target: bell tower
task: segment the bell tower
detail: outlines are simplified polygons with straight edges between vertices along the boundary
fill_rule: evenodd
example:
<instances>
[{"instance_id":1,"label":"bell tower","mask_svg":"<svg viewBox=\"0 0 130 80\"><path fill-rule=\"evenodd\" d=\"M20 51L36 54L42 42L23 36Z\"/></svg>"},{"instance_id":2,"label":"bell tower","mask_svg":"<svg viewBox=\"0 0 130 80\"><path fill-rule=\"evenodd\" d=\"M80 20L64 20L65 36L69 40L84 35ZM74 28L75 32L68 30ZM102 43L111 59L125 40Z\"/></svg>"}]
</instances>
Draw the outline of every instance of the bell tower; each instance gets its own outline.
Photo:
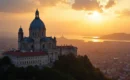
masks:
<instances>
[{"instance_id":1,"label":"bell tower","mask_svg":"<svg viewBox=\"0 0 130 80\"><path fill-rule=\"evenodd\" d=\"M22 27L20 26L18 34L18 48L20 51L21 47L21 42L23 39L23 35L24 35Z\"/></svg>"}]
</instances>

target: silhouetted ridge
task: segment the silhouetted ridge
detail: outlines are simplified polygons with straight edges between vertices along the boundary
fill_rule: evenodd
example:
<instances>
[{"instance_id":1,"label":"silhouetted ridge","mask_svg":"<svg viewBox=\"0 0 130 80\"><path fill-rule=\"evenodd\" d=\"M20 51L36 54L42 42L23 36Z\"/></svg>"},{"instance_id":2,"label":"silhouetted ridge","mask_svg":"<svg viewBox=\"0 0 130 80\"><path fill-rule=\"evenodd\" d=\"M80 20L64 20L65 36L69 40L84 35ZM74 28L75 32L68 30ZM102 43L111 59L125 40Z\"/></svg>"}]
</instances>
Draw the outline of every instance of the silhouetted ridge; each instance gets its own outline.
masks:
<instances>
[{"instance_id":1,"label":"silhouetted ridge","mask_svg":"<svg viewBox=\"0 0 130 80\"><path fill-rule=\"evenodd\" d=\"M130 40L130 34L122 33L112 33L114 34L105 35L99 38L104 39L108 39L121 40Z\"/></svg>"}]
</instances>

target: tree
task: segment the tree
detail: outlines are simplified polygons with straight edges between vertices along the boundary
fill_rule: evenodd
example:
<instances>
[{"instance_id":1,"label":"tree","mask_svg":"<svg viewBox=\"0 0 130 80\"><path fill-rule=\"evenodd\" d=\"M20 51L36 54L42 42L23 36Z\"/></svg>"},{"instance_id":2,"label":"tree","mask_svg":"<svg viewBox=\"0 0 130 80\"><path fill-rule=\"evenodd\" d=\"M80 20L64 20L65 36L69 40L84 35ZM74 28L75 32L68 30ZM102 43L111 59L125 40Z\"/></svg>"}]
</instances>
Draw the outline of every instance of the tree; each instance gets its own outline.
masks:
<instances>
[{"instance_id":1,"label":"tree","mask_svg":"<svg viewBox=\"0 0 130 80\"><path fill-rule=\"evenodd\" d=\"M11 65L11 61L9 57L7 56L3 57L0 61L0 65Z\"/></svg>"},{"instance_id":2,"label":"tree","mask_svg":"<svg viewBox=\"0 0 130 80\"><path fill-rule=\"evenodd\" d=\"M71 54L70 55L62 56L59 57L59 60L55 62L53 68L57 70L58 71L62 72L66 74L68 74L75 78L77 80L110 80L106 78L99 69L97 69L92 65L87 56L75 56Z\"/></svg>"}]
</instances>

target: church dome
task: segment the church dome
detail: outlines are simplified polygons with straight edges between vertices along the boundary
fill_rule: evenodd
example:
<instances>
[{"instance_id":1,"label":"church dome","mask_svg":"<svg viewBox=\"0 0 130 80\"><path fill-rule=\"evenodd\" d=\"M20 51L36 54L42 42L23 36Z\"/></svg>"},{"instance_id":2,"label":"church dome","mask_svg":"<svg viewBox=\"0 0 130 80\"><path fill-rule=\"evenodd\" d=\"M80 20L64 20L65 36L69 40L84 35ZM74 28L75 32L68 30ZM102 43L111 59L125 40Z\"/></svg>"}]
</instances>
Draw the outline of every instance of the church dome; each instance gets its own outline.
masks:
<instances>
[{"instance_id":1,"label":"church dome","mask_svg":"<svg viewBox=\"0 0 130 80\"><path fill-rule=\"evenodd\" d=\"M33 29L45 29L45 26L41 19L37 19L35 18L30 25L30 29L32 30Z\"/></svg>"},{"instance_id":2,"label":"church dome","mask_svg":"<svg viewBox=\"0 0 130 80\"><path fill-rule=\"evenodd\" d=\"M39 29L40 30L41 29L45 29L45 25L41 19L39 17L39 11L37 10L35 14L35 18L30 25L30 30L34 30Z\"/></svg>"}]
</instances>

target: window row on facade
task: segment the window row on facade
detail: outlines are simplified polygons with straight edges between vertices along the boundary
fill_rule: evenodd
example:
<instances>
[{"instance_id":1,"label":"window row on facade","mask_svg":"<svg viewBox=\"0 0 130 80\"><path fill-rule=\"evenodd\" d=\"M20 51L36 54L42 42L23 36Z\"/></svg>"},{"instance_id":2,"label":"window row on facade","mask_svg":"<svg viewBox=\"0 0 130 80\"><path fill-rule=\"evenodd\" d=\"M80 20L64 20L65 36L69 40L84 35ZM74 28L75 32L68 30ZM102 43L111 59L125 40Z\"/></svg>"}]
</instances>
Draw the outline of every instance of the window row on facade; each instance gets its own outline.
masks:
<instances>
[{"instance_id":1,"label":"window row on facade","mask_svg":"<svg viewBox=\"0 0 130 80\"><path fill-rule=\"evenodd\" d=\"M40 60L34 60L32 61L18 61L17 63L18 65L22 65L35 64L41 64L42 62L42 64L44 63Z\"/></svg>"},{"instance_id":2,"label":"window row on facade","mask_svg":"<svg viewBox=\"0 0 130 80\"><path fill-rule=\"evenodd\" d=\"M29 57L21 58L17 57L17 59L24 60L28 60L39 59L44 58L41 56L37 56L39 57L33 56L35 57Z\"/></svg>"}]
</instances>

